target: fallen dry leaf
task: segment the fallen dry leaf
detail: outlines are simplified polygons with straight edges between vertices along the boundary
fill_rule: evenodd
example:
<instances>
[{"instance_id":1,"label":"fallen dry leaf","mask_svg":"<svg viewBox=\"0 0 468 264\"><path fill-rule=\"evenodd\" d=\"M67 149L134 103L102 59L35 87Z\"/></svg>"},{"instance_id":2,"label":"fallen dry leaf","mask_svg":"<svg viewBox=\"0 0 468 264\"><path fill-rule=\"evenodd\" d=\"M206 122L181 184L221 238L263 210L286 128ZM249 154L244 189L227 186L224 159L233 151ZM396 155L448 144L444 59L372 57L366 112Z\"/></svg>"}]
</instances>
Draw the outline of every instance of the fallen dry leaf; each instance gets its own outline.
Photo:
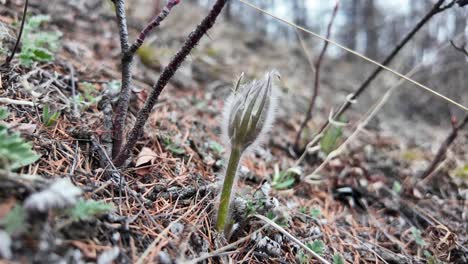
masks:
<instances>
[{"instance_id":1,"label":"fallen dry leaf","mask_svg":"<svg viewBox=\"0 0 468 264\"><path fill-rule=\"evenodd\" d=\"M145 147L144 147L138 155L136 159L135 166L137 168L136 173L141 176L147 174L150 170L151 169L145 166L152 165L153 165L155 160L158 156L154 151L149 148ZM141 167L143 168L138 168Z\"/></svg>"}]
</instances>

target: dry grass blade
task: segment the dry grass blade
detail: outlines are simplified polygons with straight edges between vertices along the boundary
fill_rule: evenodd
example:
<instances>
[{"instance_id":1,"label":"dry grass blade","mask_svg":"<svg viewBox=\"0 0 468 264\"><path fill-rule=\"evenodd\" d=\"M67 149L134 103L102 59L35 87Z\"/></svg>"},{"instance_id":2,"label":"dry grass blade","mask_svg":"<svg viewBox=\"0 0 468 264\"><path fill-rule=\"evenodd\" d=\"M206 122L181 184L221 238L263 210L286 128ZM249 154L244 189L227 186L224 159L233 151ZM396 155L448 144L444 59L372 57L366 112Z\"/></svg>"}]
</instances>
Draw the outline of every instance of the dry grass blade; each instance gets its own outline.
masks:
<instances>
[{"instance_id":1,"label":"dry grass blade","mask_svg":"<svg viewBox=\"0 0 468 264\"><path fill-rule=\"evenodd\" d=\"M330 264L330 262L329 262L313 251L300 241L280 226L276 224L276 223L264 216L260 215L255 215L253 216L265 222L275 228L286 236L294 242L300 246L310 254L320 261L325 264Z\"/></svg>"},{"instance_id":2,"label":"dry grass blade","mask_svg":"<svg viewBox=\"0 0 468 264\"><path fill-rule=\"evenodd\" d=\"M323 36L305 28L285 19L279 17L251 3L245 0L237 0L242 3L258 11L270 16L275 19L290 26L307 33L313 36L328 42L356 56L361 58L382 68L401 78L414 84L418 87L423 89L444 100L468 112L468 107L467 107L448 97L402 74L392 69L353 50L349 48Z\"/></svg>"}]
</instances>

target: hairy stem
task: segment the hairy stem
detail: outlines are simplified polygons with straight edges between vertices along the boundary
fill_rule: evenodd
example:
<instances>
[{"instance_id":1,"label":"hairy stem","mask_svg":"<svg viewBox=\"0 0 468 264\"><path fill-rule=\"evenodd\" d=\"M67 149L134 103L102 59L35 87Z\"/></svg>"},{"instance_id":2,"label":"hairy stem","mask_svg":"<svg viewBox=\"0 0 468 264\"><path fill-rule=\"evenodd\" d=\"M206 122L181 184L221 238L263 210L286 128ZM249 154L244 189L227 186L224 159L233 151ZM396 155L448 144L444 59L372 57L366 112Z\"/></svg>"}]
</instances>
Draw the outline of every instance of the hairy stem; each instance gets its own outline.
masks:
<instances>
[{"instance_id":1,"label":"hairy stem","mask_svg":"<svg viewBox=\"0 0 468 264\"><path fill-rule=\"evenodd\" d=\"M131 46L129 42L128 33L125 10L125 0L114 0L116 8L116 12L119 29L122 54L121 60L122 68L122 85L119 99L115 112L114 110L113 131L113 139L112 156L115 158L119 153L123 144L124 132L130 97L132 78L132 72L131 74L133 59L138 48L139 49L150 32L160 24L169 14L172 8L180 2L180 0L170 0L159 14L149 23L143 28L138 37Z\"/></svg>"},{"instance_id":2,"label":"hairy stem","mask_svg":"<svg viewBox=\"0 0 468 264\"><path fill-rule=\"evenodd\" d=\"M165 67L158 80L152 89L142 109L138 112L135 124L128 136L126 143L114 160L115 165L119 167L123 165L125 161L129 158L131 152L143 131L143 128L154 106L158 100L160 94L193 48L197 45L200 40L214 24L217 18L228 0L217 0L208 14L197 27L188 37L181 48L172 59L170 63Z\"/></svg>"},{"instance_id":3,"label":"hairy stem","mask_svg":"<svg viewBox=\"0 0 468 264\"><path fill-rule=\"evenodd\" d=\"M128 52L129 48L129 41L127 24L125 6L125 0L114 0L115 7L118 26L119 28L121 49L122 79L121 89L118 102L114 112L113 125L113 139L112 156L116 156L120 150L123 143L123 136L130 98L131 83L132 79L131 70L131 65L133 60L133 56L130 56Z\"/></svg>"},{"instance_id":4,"label":"hairy stem","mask_svg":"<svg viewBox=\"0 0 468 264\"><path fill-rule=\"evenodd\" d=\"M241 155L240 149L236 147L233 147L230 156L223 185L220 201L217 219L216 228L219 232L224 231L228 217L229 213L229 208L232 189L234 182Z\"/></svg>"}]
</instances>

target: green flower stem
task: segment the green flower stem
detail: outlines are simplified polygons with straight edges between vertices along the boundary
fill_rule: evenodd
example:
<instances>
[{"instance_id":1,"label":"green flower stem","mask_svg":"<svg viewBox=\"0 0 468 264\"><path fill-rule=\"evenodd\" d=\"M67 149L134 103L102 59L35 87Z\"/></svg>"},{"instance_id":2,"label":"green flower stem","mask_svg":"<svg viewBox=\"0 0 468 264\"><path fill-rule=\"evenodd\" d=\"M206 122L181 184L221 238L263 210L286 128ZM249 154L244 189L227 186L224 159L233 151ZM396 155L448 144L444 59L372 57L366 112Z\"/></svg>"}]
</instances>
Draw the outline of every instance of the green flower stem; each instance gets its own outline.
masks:
<instances>
[{"instance_id":1,"label":"green flower stem","mask_svg":"<svg viewBox=\"0 0 468 264\"><path fill-rule=\"evenodd\" d=\"M241 155L241 151L238 147L233 147L231 152L223 185L220 202L217 219L216 230L217 228L218 232L224 231L229 213L229 209L231 193L234 181L239 163Z\"/></svg>"}]
</instances>

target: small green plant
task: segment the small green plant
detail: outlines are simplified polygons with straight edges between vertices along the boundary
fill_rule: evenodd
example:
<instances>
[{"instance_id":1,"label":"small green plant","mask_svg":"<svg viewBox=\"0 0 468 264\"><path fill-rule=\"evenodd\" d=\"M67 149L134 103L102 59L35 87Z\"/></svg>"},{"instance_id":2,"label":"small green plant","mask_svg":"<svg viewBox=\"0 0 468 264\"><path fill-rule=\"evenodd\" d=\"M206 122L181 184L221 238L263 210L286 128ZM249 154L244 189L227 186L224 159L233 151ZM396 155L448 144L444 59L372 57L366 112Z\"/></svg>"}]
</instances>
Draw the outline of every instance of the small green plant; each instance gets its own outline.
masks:
<instances>
[{"instance_id":1,"label":"small green plant","mask_svg":"<svg viewBox=\"0 0 468 264\"><path fill-rule=\"evenodd\" d=\"M74 221L84 220L88 220L100 215L102 215L111 212L115 209L113 205L106 203L102 201L86 200L80 200L74 207L70 209L69 214Z\"/></svg>"},{"instance_id":2,"label":"small green plant","mask_svg":"<svg viewBox=\"0 0 468 264\"><path fill-rule=\"evenodd\" d=\"M440 261L435 257L427 250L424 250L423 253L426 258L427 264L441 264L444 263Z\"/></svg>"},{"instance_id":3,"label":"small green plant","mask_svg":"<svg viewBox=\"0 0 468 264\"><path fill-rule=\"evenodd\" d=\"M336 253L333 256L333 264L345 264L344 258L340 255L342 254Z\"/></svg>"},{"instance_id":4,"label":"small green plant","mask_svg":"<svg viewBox=\"0 0 468 264\"><path fill-rule=\"evenodd\" d=\"M276 165L275 167L275 171L273 177L271 186L276 189L278 190L287 189L291 188L296 182L296 178L297 180L301 174L302 173L300 169L296 167L291 168L285 171L279 171L278 167Z\"/></svg>"},{"instance_id":5,"label":"small green plant","mask_svg":"<svg viewBox=\"0 0 468 264\"><path fill-rule=\"evenodd\" d=\"M7 127L0 124L0 169L8 169L15 170L27 165L33 163L38 160L40 156L33 151L30 143L26 142L20 137L19 133L10 133ZM6 109L0 108L0 120L5 119L8 115Z\"/></svg>"},{"instance_id":6,"label":"small green plant","mask_svg":"<svg viewBox=\"0 0 468 264\"><path fill-rule=\"evenodd\" d=\"M307 214L307 209L309 208L302 206L299 208L299 212L303 214Z\"/></svg>"},{"instance_id":7,"label":"small green plant","mask_svg":"<svg viewBox=\"0 0 468 264\"><path fill-rule=\"evenodd\" d=\"M102 97L94 84L83 82L80 87L83 92L79 94L74 97L75 102L79 105L82 110L98 104L102 98Z\"/></svg>"},{"instance_id":8,"label":"small green plant","mask_svg":"<svg viewBox=\"0 0 468 264\"><path fill-rule=\"evenodd\" d=\"M0 120L3 120L7 118L8 116L8 112L6 108L0 108Z\"/></svg>"},{"instance_id":9,"label":"small green plant","mask_svg":"<svg viewBox=\"0 0 468 264\"><path fill-rule=\"evenodd\" d=\"M316 219L318 219L321 215L321 210L317 208L311 208L310 211L310 216Z\"/></svg>"},{"instance_id":10,"label":"small green plant","mask_svg":"<svg viewBox=\"0 0 468 264\"><path fill-rule=\"evenodd\" d=\"M392 189L396 194L400 194L402 190L402 184L401 186L400 182L396 181L393 184Z\"/></svg>"},{"instance_id":11,"label":"small green plant","mask_svg":"<svg viewBox=\"0 0 468 264\"><path fill-rule=\"evenodd\" d=\"M44 23L50 21L50 16L44 15L36 15L38 16L33 16L28 19L24 27L24 36L22 39L23 43L19 56L21 64L27 66L31 66L33 62L49 62L54 60L54 54L57 50L59 46L59 40L62 34L59 32L50 32L40 31L40 26Z\"/></svg>"},{"instance_id":12,"label":"small green plant","mask_svg":"<svg viewBox=\"0 0 468 264\"><path fill-rule=\"evenodd\" d=\"M215 141L210 141L209 143L209 147L210 149L218 154L222 154L225 150L223 146L217 142Z\"/></svg>"},{"instance_id":13,"label":"small green plant","mask_svg":"<svg viewBox=\"0 0 468 264\"><path fill-rule=\"evenodd\" d=\"M166 136L165 135L162 139L165 146L165 149L168 150L174 154L178 155L182 155L185 154L185 149L179 145L173 142L171 138Z\"/></svg>"},{"instance_id":14,"label":"small green plant","mask_svg":"<svg viewBox=\"0 0 468 264\"><path fill-rule=\"evenodd\" d=\"M322 240L315 240L311 243L306 243L306 246L310 249L316 253L321 256L325 253L325 245Z\"/></svg>"},{"instance_id":15,"label":"small green plant","mask_svg":"<svg viewBox=\"0 0 468 264\"><path fill-rule=\"evenodd\" d=\"M321 149L324 153L328 154L335 150L338 146L339 141L342 136L342 128L338 126L334 126L332 125L325 133L320 141L320 145Z\"/></svg>"},{"instance_id":16,"label":"small green plant","mask_svg":"<svg viewBox=\"0 0 468 264\"><path fill-rule=\"evenodd\" d=\"M300 264L305 264L309 263L309 259L307 255L305 254L303 250L300 250L298 253L297 257L299 261Z\"/></svg>"},{"instance_id":17,"label":"small green plant","mask_svg":"<svg viewBox=\"0 0 468 264\"><path fill-rule=\"evenodd\" d=\"M220 200L216 226L216 228L219 232L224 231L226 235L230 232L226 226L231 226L228 219L232 188L233 187L239 163L243 155L257 146L262 140L273 122L276 105L271 93L274 93L273 80L275 73L270 72L266 74L264 79L247 84L241 86L242 76L237 80L232 94L226 103L225 107L222 130L224 138L229 142L230 150L229 159L227 167Z\"/></svg>"},{"instance_id":18,"label":"small green plant","mask_svg":"<svg viewBox=\"0 0 468 264\"><path fill-rule=\"evenodd\" d=\"M468 179L468 165L466 165L458 167L451 172L453 175L462 179Z\"/></svg>"},{"instance_id":19,"label":"small green plant","mask_svg":"<svg viewBox=\"0 0 468 264\"><path fill-rule=\"evenodd\" d=\"M418 246L422 247L426 244L421 235L421 231L418 229L414 227L412 227L411 230L412 237L414 241L415 241Z\"/></svg>"},{"instance_id":20,"label":"small green plant","mask_svg":"<svg viewBox=\"0 0 468 264\"><path fill-rule=\"evenodd\" d=\"M17 204L5 217L5 218L0 220L0 223L8 234L12 235L18 233L22 232L26 230L26 213L24 209L21 205Z\"/></svg>"},{"instance_id":21,"label":"small green plant","mask_svg":"<svg viewBox=\"0 0 468 264\"><path fill-rule=\"evenodd\" d=\"M47 127L49 127L55 124L57 121L60 115L60 112L51 112L50 109L49 105L45 104L47 105L44 105L42 113L42 120L43 124Z\"/></svg>"}]
</instances>

